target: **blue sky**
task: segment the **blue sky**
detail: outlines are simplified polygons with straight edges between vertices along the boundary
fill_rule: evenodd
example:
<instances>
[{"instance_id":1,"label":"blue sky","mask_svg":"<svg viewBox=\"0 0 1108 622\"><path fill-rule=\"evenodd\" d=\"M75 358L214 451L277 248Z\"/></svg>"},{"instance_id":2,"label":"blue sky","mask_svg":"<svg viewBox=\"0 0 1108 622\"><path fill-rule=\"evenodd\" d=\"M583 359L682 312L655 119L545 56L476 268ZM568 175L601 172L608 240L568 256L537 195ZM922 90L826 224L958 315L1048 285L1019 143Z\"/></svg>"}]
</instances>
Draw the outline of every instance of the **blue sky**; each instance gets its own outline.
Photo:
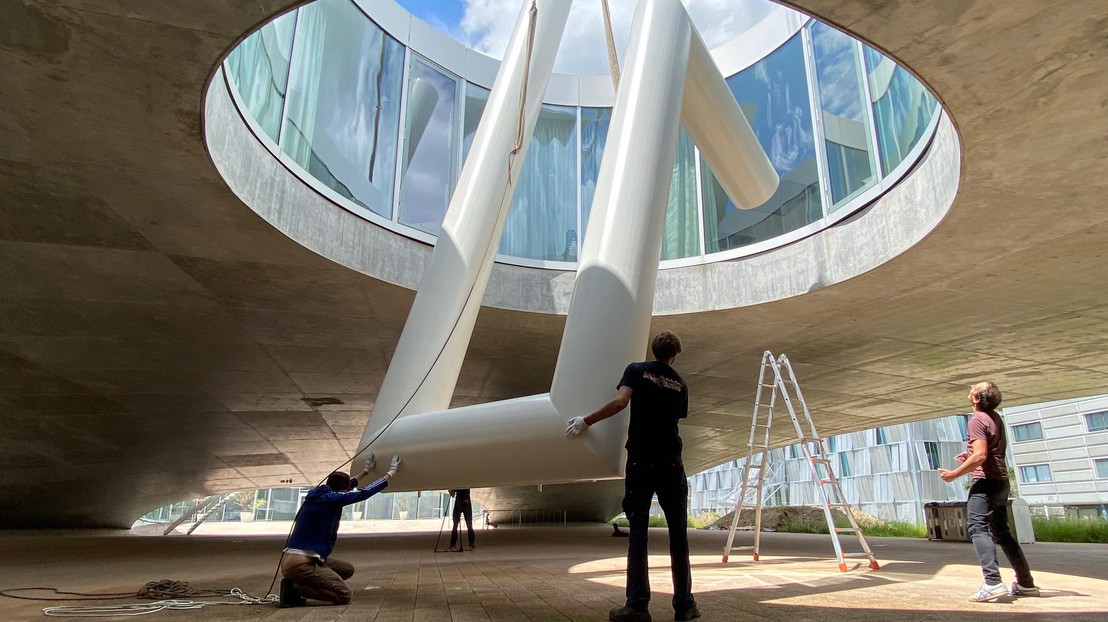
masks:
<instances>
[{"instance_id":1,"label":"blue sky","mask_svg":"<svg viewBox=\"0 0 1108 622\"><path fill-rule=\"evenodd\" d=\"M471 48L498 59L502 57L517 18L526 0L396 0L414 15ZM571 74L598 75L609 73L600 0L578 0L573 3L560 50L554 66L554 72ZM714 47L734 38L776 10L788 10L766 0L683 0L694 23L709 46ZM634 0L610 0L614 39L621 57L627 43L635 5Z\"/></svg>"},{"instance_id":2,"label":"blue sky","mask_svg":"<svg viewBox=\"0 0 1108 622\"><path fill-rule=\"evenodd\" d=\"M424 21L442 29L440 25L448 25L456 28L463 16L464 4L461 0L399 0L399 4L410 12Z\"/></svg>"}]
</instances>

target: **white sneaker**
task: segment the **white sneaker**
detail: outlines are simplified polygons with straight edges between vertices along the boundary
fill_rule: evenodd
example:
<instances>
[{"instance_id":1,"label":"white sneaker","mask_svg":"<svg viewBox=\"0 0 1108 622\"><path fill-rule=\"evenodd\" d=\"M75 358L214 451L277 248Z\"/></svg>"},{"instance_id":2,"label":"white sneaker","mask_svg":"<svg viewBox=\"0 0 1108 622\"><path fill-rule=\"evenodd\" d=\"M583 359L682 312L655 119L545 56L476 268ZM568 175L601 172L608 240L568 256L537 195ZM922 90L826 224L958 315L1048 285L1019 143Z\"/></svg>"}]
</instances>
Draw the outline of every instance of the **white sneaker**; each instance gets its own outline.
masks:
<instances>
[{"instance_id":1,"label":"white sneaker","mask_svg":"<svg viewBox=\"0 0 1108 622\"><path fill-rule=\"evenodd\" d=\"M993 585L983 584L981 588L969 599L972 602L982 602L989 601L1001 596L1008 596L1009 592L1008 587L1001 583Z\"/></svg>"},{"instance_id":2,"label":"white sneaker","mask_svg":"<svg viewBox=\"0 0 1108 622\"><path fill-rule=\"evenodd\" d=\"M1010 594L1013 596L1040 596L1040 591L1039 587L1035 586L1026 587L1021 585L1017 582L1012 582L1010 589Z\"/></svg>"}]
</instances>

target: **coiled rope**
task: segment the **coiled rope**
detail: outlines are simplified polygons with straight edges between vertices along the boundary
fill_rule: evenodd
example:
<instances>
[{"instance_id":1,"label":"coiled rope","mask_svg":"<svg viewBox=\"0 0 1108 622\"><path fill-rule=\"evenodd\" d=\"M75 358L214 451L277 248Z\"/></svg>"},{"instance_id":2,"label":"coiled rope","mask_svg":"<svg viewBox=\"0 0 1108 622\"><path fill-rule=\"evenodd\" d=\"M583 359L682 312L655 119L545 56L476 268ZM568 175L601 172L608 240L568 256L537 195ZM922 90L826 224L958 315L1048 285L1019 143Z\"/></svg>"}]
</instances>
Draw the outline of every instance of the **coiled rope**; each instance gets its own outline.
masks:
<instances>
[{"instance_id":1,"label":"coiled rope","mask_svg":"<svg viewBox=\"0 0 1108 622\"><path fill-rule=\"evenodd\" d=\"M0 596L24 600L66 601L113 600L130 597L155 601L148 603L136 603L109 605L75 606L51 606L43 609L44 615L55 617L104 617L144 615L164 610L192 610L215 605L266 605L278 602L278 596L272 593L264 597L253 597L236 587L229 590L191 589L187 582L166 579L145 584L137 593L85 593L64 591L49 587L31 587L0 590ZM184 597L225 597L238 599L232 602L191 600ZM46 591L60 597L16 595L12 592L28 592Z\"/></svg>"}]
</instances>

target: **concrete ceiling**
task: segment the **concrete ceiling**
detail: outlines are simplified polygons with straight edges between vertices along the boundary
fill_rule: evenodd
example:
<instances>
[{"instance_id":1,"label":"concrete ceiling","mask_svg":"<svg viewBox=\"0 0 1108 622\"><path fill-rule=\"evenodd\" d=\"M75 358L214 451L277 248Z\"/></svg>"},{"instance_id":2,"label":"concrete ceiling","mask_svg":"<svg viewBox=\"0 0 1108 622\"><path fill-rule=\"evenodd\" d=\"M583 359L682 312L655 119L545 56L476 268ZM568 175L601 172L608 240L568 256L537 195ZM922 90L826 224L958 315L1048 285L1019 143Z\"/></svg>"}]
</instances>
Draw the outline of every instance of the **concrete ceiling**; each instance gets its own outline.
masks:
<instances>
[{"instance_id":1,"label":"concrete ceiling","mask_svg":"<svg viewBox=\"0 0 1108 622\"><path fill-rule=\"evenodd\" d=\"M313 483L354 451L413 297L412 292L339 267L290 241L239 202L211 166L201 136L202 95L212 69L243 35L293 1L154 3L142 0L28 0L0 5L0 395L0 526L126 526L141 513L168 502L213 491ZM960 412L968 382L987 376L999 383L1011 405L1096 393L1108 390L1108 211L1103 209L1108 153L1108 2L968 1L948 3L803 0L794 5L856 34L904 63L932 88L952 116L962 142L963 172L958 197L947 218L925 240L879 269L807 295L748 308L655 319L655 324L681 333L687 349L678 366L690 382L694 412L683 428L689 472L735 457L745 445L759 354L765 349L789 353L824 434ZM457 405L547 391L564 318L485 308L454 399Z\"/></svg>"}]
</instances>

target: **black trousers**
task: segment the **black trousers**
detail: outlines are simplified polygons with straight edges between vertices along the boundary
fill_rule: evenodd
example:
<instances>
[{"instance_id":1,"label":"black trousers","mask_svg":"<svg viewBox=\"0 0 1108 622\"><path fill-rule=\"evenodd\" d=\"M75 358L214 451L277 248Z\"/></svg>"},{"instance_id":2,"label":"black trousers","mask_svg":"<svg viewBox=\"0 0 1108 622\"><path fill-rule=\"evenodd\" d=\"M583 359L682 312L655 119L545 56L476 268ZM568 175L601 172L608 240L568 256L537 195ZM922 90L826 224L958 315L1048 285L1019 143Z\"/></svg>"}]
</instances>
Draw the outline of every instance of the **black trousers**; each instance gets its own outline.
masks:
<instances>
[{"instance_id":1,"label":"black trousers","mask_svg":"<svg viewBox=\"0 0 1108 622\"><path fill-rule=\"evenodd\" d=\"M649 514L652 498L656 494L668 524L671 571L674 594L672 603L675 610L682 611L693 606L690 556L687 535L687 507L688 485L681 459L655 460L628 456L623 507L630 525L626 589L627 605L636 609L646 609L651 596L649 583L648 544Z\"/></svg>"},{"instance_id":2,"label":"black trousers","mask_svg":"<svg viewBox=\"0 0 1108 622\"><path fill-rule=\"evenodd\" d=\"M468 541L471 546L475 543L475 533L473 527L472 506L471 501L468 500L454 503L452 519L453 523L450 542L450 547L454 547L458 541L460 520L464 515L467 529Z\"/></svg>"}]
</instances>

